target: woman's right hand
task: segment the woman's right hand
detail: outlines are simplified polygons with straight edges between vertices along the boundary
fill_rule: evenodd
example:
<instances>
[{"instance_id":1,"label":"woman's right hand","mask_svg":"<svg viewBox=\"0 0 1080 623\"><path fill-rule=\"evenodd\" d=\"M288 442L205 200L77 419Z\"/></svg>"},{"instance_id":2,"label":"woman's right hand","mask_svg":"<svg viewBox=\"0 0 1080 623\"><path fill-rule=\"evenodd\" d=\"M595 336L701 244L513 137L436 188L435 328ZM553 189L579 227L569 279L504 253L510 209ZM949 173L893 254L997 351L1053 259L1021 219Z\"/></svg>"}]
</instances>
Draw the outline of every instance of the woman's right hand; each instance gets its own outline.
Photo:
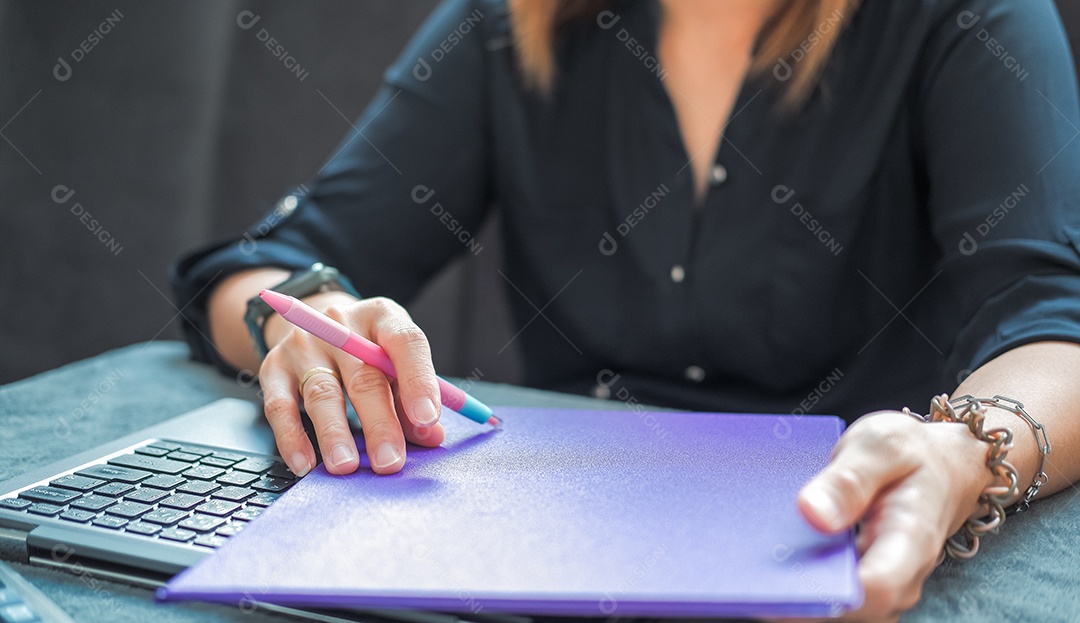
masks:
<instances>
[{"instance_id":1,"label":"woman's right hand","mask_svg":"<svg viewBox=\"0 0 1080 623\"><path fill-rule=\"evenodd\" d=\"M359 300L343 292L327 292L304 298L305 302L383 347L399 373L396 380L289 323L275 313L264 324L264 334L270 349L259 370L266 416L273 430L279 452L294 473L304 475L316 465L314 450L301 423L300 408L302 404L313 423L325 467L333 474L350 474L359 467L358 449L346 420L345 399L351 400L363 428L364 445L373 471L384 475L398 472L406 460L406 442L433 447L444 441L444 430L438 422L441 410L440 393L427 339L402 306L385 297ZM326 372L315 372L300 388L300 381L309 370L321 367L336 371L341 380Z\"/></svg>"}]
</instances>

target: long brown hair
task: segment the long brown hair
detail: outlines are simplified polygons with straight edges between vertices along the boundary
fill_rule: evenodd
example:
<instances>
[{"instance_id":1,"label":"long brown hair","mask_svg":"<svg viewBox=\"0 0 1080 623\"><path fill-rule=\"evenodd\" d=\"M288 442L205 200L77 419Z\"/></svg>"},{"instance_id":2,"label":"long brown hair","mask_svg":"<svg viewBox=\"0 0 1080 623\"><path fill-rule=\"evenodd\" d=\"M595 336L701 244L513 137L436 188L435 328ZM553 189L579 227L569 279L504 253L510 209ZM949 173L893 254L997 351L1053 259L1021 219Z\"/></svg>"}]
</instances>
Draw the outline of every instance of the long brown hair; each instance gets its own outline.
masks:
<instances>
[{"instance_id":1,"label":"long brown hair","mask_svg":"<svg viewBox=\"0 0 1080 623\"><path fill-rule=\"evenodd\" d=\"M767 22L759 38L758 50L749 71L756 76L771 72L784 86L783 102L790 107L796 107L806 99L816 84L843 28L858 7L859 0L781 0L776 12ZM550 92L556 79L556 71L553 52L555 40L561 28L573 22L594 19L603 11L615 4L615 0L509 0L516 51L521 68L528 84L545 93Z\"/></svg>"}]
</instances>

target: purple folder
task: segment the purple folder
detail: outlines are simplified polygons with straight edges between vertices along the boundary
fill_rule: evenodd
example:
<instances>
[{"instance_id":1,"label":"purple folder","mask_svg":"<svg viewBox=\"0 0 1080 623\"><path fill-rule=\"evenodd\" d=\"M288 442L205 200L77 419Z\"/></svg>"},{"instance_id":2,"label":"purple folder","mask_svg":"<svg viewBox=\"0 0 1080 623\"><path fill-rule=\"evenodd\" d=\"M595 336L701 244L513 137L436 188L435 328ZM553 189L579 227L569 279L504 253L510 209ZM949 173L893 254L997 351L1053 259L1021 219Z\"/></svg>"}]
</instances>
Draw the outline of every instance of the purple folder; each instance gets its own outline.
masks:
<instances>
[{"instance_id":1,"label":"purple folder","mask_svg":"<svg viewBox=\"0 0 1080 623\"><path fill-rule=\"evenodd\" d=\"M448 438L440 449L409 448L407 466L396 476L376 476L364 465L348 477L331 476L320 466L217 552L173 579L158 595L166 600L197 599L235 603L254 601L286 605L350 608L407 608L456 612L591 616L821 616L838 614L861 603L852 535L820 536L805 524L794 507L797 490L823 467L844 426L839 418L659 412L592 411L498 407L503 429L484 428L451 413L443 414Z\"/></svg>"}]
</instances>

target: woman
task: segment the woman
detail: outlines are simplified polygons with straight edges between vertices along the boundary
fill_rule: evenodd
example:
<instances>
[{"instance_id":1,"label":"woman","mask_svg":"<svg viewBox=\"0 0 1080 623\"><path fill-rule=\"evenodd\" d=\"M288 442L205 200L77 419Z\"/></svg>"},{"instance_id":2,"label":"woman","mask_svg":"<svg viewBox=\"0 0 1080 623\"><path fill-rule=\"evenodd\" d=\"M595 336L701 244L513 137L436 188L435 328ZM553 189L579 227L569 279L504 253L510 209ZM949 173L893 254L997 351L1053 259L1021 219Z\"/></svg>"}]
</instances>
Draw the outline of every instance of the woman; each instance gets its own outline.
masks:
<instances>
[{"instance_id":1,"label":"woman","mask_svg":"<svg viewBox=\"0 0 1080 623\"><path fill-rule=\"evenodd\" d=\"M987 408L985 425L1013 432L1016 474L988 469L989 444L960 423L923 424L896 409L923 406L937 393L1018 399L1050 435L1054 451L1035 490L1042 498L1080 478L1080 239L1080 143L1069 140L1079 126L1076 80L1051 0L922 0L859 3L855 0L565 0L558 2L451 0L441 5L386 74L386 85L306 194L289 195L242 239L191 255L176 266L177 297L191 307L188 337L197 356L229 369L258 369L268 417L284 459L300 475L313 468L316 456L299 423L299 403L310 413L328 470L345 475L360 463L344 417L346 395L360 414L371 464L377 473L395 473L405 464L406 443L439 444L438 393L426 338L400 306L448 259L470 250L468 239L494 202L502 208L506 276L523 326L543 301L546 319L521 332L529 385L586 392L604 372L640 400L690 408L755 412L839 412L852 422L827 468L799 495L801 513L819 530L833 533L859 523L864 607L851 618L889 621L914 604L948 537L996 502L1017 503L1039 473L1044 451L1031 424L1006 408ZM265 286L290 291L384 346L400 373L395 383L258 307L247 303ZM338 268L357 288L328 270L309 270L316 261ZM1018 491L989 490L1015 476ZM953 552L974 545L968 531Z\"/></svg>"}]
</instances>

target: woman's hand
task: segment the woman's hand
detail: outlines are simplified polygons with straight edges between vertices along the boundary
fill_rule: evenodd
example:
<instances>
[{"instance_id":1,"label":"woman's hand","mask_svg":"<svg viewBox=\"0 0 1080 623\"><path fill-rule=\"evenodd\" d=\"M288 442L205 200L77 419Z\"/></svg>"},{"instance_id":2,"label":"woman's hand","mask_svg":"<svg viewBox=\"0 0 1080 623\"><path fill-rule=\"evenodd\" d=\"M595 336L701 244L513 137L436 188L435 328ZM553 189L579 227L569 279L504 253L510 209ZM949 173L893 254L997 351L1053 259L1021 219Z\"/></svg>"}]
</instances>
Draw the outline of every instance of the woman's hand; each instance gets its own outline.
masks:
<instances>
[{"instance_id":1,"label":"woman's hand","mask_svg":"<svg viewBox=\"0 0 1080 623\"><path fill-rule=\"evenodd\" d=\"M869 413L851 426L834 449L830 464L801 490L797 505L808 522L817 530L830 535L858 525L859 576L864 590L864 606L842 618L857 621L893 621L919 601L923 583L943 558L943 544L968 518L984 515L976 500L993 479L986 465L989 444L976 440L964 424L937 423L925 424L897 411Z\"/></svg>"},{"instance_id":2,"label":"woman's hand","mask_svg":"<svg viewBox=\"0 0 1080 623\"><path fill-rule=\"evenodd\" d=\"M405 465L406 442L435 447L443 441L444 431L438 421L440 413L440 394L426 337L400 305L386 298L357 300L344 292L328 292L305 298L305 302L383 347L396 367L398 379L390 379L377 369L295 327L276 314L269 317L263 330L270 349L259 370L266 416L274 432L279 451L293 472L304 475L316 465L315 453L301 423L299 407L302 403L313 423L324 462L330 473L349 474L359 467L359 453L346 419L345 400L348 396L361 420L367 454L373 470L381 474L395 473ZM320 367L337 371L341 380L326 372L315 372L301 388L300 381L307 371Z\"/></svg>"}]
</instances>

